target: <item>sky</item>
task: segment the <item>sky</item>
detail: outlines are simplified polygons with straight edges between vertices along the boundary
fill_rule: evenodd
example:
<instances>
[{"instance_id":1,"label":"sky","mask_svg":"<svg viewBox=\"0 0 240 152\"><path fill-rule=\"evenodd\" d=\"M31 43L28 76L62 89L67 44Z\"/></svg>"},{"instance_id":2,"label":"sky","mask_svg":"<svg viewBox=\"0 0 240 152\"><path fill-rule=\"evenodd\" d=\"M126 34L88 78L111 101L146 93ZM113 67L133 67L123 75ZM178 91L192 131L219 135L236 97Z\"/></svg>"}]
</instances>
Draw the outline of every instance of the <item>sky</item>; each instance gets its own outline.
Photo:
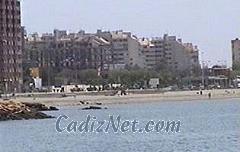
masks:
<instances>
[{"instance_id":1,"label":"sky","mask_svg":"<svg viewBox=\"0 0 240 152\"><path fill-rule=\"evenodd\" d=\"M130 31L139 37L161 37L166 33L176 36L183 39L183 42L191 42L198 46L201 51L200 55L202 60L203 60L211 65L216 64L226 64L231 65L231 40L240 37L240 0L22 0L22 24L25 26L28 33L37 32L42 33L51 32L55 29L65 29L71 32L77 32L82 29L88 32L96 32L97 29L108 30L119 30Z\"/></svg>"}]
</instances>

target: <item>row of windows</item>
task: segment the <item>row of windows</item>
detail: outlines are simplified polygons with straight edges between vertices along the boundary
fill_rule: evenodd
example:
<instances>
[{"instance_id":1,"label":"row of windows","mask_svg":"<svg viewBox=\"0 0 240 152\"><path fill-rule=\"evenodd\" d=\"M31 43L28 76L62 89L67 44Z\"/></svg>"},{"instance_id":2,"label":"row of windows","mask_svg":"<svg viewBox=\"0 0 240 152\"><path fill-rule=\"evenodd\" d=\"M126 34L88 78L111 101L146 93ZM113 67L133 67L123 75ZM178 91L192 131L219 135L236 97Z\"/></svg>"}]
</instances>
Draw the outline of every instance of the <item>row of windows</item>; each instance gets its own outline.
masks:
<instances>
[{"instance_id":1,"label":"row of windows","mask_svg":"<svg viewBox=\"0 0 240 152\"><path fill-rule=\"evenodd\" d=\"M10 59L10 57L17 58L21 58L22 54L22 51L20 50L16 50L12 51L4 51L3 54L5 58L9 57Z\"/></svg>"},{"instance_id":2,"label":"row of windows","mask_svg":"<svg viewBox=\"0 0 240 152\"><path fill-rule=\"evenodd\" d=\"M157 60L151 59L147 59L144 61L149 62L155 62Z\"/></svg>"},{"instance_id":3,"label":"row of windows","mask_svg":"<svg viewBox=\"0 0 240 152\"><path fill-rule=\"evenodd\" d=\"M1 13L5 16L13 15L20 16L21 13L19 9L8 9L0 8Z\"/></svg>"},{"instance_id":4,"label":"row of windows","mask_svg":"<svg viewBox=\"0 0 240 152\"><path fill-rule=\"evenodd\" d=\"M4 19L2 18L0 18L0 22L2 26L6 27L9 26L13 27L15 25L16 26L20 26L21 22L20 18L15 19L17 18L7 18L4 22Z\"/></svg>"},{"instance_id":5,"label":"row of windows","mask_svg":"<svg viewBox=\"0 0 240 152\"><path fill-rule=\"evenodd\" d=\"M12 64L16 65L16 63L20 64L22 62L20 60L12 59L7 59L9 60L5 59L4 59L3 63L8 64Z\"/></svg>"},{"instance_id":6,"label":"row of windows","mask_svg":"<svg viewBox=\"0 0 240 152\"><path fill-rule=\"evenodd\" d=\"M158 55L152 54L154 55L146 55L146 57L162 57L162 55Z\"/></svg>"},{"instance_id":7,"label":"row of windows","mask_svg":"<svg viewBox=\"0 0 240 152\"><path fill-rule=\"evenodd\" d=\"M0 19L2 22L1 23L5 22L8 23L12 22L13 23L19 23L20 19L20 16L12 15L7 15L9 16L3 15L1 15Z\"/></svg>"},{"instance_id":8,"label":"row of windows","mask_svg":"<svg viewBox=\"0 0 240 152\"><path fill-rule=\"evenodd\" d=\"M17 71L22 68L22 64L18 62L12 63L13 62L10 63L6 61L5 61L2 63L6 65L3 66L3 68L8 69L16 69L16 71Z\"/></svg>"},{"instance_id":9,"label":"row of windows","mask_svg":"<svg viewBox=\"0 0 240 152\"><path fill-rule=\"evenodd\" d=\"M8 75L7 77L13 81L14 82L18 82L20 80L21 74L20 73L16 74L11 74L11 76L9 76L9 73L7 71L4 73L7 73L2 75ZM0 81L5 81L2 79L0 79ZM2 70L0 70L0 71L4 71ZM5 76L5 77L6 77L7 76Z\"/></svg>"},{"instance_id":10,"label":"row of windows","mask_svg":"<svg viewBox=\"0 0 240 152\"><path fill-rule=\"evenodd\" d=\"M4 31L9 33L10 32L17 33L21 33L21 29L20 24L5 24L7 23L0 25L1 31L4 32Z\"/></svg>"},{"instance_id":11,"label":"row of windows","mask_svg":"<svg viewBox=\"0 0 240 152\"><path fill-rule=\"evenodd\" d=\"M3 46L6 48L12 48L12 46L16 46L17 48L17 45L19 49L21 45L21 41L22 40L18 39L13 40L15 39L11 39L9 40L5 42L4 42Z\"/></svg>"},{"instance_id":12,"label":"row of windows","mask_svg":"<svg viewBox=\"0 0 240 152\"><path fill-rule=\"evenodd\" d=\"M2 0L0 2L1 6L2 4L9 5L13 5L11 6L15 5L15 1L16 3L16 4L20 5L18 4L19 2L15 0L4 0L6 1Z\"/></svg>"}]
</instances>

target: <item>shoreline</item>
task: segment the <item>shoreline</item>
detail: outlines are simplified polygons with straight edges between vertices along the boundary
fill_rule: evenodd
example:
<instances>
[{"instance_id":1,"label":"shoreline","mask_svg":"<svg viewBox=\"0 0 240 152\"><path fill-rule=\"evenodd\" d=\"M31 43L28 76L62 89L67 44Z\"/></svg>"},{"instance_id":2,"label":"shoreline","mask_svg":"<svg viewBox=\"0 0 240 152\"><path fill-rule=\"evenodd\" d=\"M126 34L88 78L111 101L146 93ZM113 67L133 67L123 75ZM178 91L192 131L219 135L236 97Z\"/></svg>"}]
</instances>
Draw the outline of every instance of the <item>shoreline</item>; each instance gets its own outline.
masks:
<instances>
[{"instance_id":1,"label":"shoreline","mask_svg":"<svg viewBox=\"0 0 240 152\"><path fill-rule=\"evenodd\" d=\"M116 96L96 95L76 95L64 97L55 96L51 97L18 97L15 99L12 99L19 102L24 102L41 103L50 106L66 107L67 106L85 106L87 105L82 102L84 102L88 103L88 105L95 105L99 104L104 105L109 105L139 103L146 103L159 102L184 101L203 100L226 99L240 99L240 89L222 89L220 90L203 90L203 95L198 94L196 93L200 91L177 91L165 92L153 93L145 94L147 93L139 94L129 94L125 96L121 96L115 95ZM209 91L212 95L211 99L208 98L208 95ZM4 102L1 98L0 102Z\"/></svg>"}]
</instances>

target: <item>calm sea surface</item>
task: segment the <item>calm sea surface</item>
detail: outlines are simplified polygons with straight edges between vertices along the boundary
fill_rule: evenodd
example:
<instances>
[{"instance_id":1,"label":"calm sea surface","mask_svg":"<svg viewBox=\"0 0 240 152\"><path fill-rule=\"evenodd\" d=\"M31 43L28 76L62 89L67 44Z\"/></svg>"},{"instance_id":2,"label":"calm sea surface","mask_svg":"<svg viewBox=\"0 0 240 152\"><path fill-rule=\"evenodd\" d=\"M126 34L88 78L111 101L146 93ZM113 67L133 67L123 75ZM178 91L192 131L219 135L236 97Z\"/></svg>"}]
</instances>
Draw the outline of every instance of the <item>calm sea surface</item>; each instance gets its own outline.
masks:
<instances>
[{"instance_id":1,"label":"calm sea surface","mask_svg":"<svg viewBox=\"0 0 240 152\"><path fill-rule=\"evenodd\" d=\"M132 120L136 119L142 122L150 120L180 120L182 124L180 133L169 134L163 133L116 133L118 134L110 133L87 133L83 134L79 133L57 133L55 130L56 119L19 121L14 121L0 122L0 152L7 152L88 152L151 152L235 152L240 152L240 99L230 99L228 100L195 101L177 102L169 102L142 104L115 105L109 106L107 110L83 111L78 108L62 108L57 112L48 112L56 117L62 114L68 115L71 119L81 121L85 120L88 114L95 116L100 120L108 119L108 115L121 115L121 119L127 119Z\"/></svg>"}]
</instances>

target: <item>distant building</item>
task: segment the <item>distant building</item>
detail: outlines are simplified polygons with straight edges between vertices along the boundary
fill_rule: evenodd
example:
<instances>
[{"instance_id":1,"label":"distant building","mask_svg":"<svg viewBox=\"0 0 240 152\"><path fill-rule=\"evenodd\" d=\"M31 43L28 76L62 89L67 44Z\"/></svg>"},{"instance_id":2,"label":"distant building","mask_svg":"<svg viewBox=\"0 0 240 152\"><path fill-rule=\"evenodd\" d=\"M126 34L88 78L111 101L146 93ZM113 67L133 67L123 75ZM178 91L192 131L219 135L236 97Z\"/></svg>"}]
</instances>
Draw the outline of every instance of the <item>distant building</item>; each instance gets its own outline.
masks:
<instances>
[{"instance_id":1,"label":"distant building","mask_svg":"<svg viewBox=\"0 0 240 152\"><path fill-rule=\"evenodd\" d=\"M97 35L102 37L106 39L111 43L113 56L113 69L123 69L127 67L135 67L144 68L144 61L142 52L140 44L137 37L133 35L129 32L125 32L121 30L120 31L106 32L102 32L101 30L97 30Z\"/></svg>"},{"instance_id":2,"label":"distant building","mask_svg":"<svg viewBox=\"0 0 240 152\"><path fill-rule=\"evenodd\" d=\"M151 39L141 38L143 39L139 39L139 43L140 42L143 54L145 68L149 69L153 69L158 67L156 66L160 66L165 64L164 57L165 57L164 55L163 40L161 38L153 39L149 40Z\"/></svg>"},{"instance_id":3,"label":"distant building","mask_svg":"<svg viewBox=\"0 0 240 152\"><path fill-rule=\"evenodd\" d=\"M54 32L54 36L55 40L59 40L67 36L67 31L65 30L59 30L55 29Z\"/></svg>"},{"instance_id":4,"label":"distant building","mask_svg":"<svg viewBox=\"0 0 240 152\"><path fill-rule=\"evenodd\" d=\"M232 45L232 54L233 68L236 64L240 64L240 41L237 37L237 39L231 41Z\"/></svg>"},{"instance_id":5,"label":"distant building","mask_svg":"<svg viewBox=\"0 0 240 152\"><path fill-rule=\"evenodd\" d=\"M8 92L16 91L20 92L23 81L22 78L22 45L23 45L21 40L23 36L22 35L23 33L21 25L21 14L20 1L18 0L1 0L0 3L0 9L1 7L0 16L0 50L0 86L3 90L3 88L7 89Z\"/></svg>"},{"instance_id":6,"label":"distant building","mask_svg":"<svg viewBox=\"0 0 240 152\"><path fill-rule=\"evenodd\" d=\"M149 80L149 84L150 88L154 89L158 88L160 84L159 79L160 78L152 78Z\"/></svg>"},{"instance_id":7,"label":"distant building","mask_svg":"<svg viewBox=\"0 0 240 152\"><path fill-rule=\"evenodd\" d=\"M50 34L43 34L41 37L37 34L33 34L29 36L26 40L24 62L31 68L37 67L43 70L43 69L54 68L55 72L60 72L65 69L77 70L92 69L98 69L102 72L109 69L112 65L112 55L110 42L103 38L93 35L89 35L79 36L71 34L72 35L66 35L65 32L60 32L55 29L54 34L48 33ZM47 85L46 84L46 79L44 79L43 84ZM41 79L44 76L40 75Z\"/></svg>"},{"instance_id":8,"label":"distant building","mask_svg":"<svg viewBox=\"0 0 240 152\"><path fill-rule=\"evenodd\" d=\"M99 30L95 33L87 33L81 30L77 33L68 33L64 30L54 30L54 33L47 33L40 35L36 33L30 34L25 41L25 48L24 63L30 68L38 67L40 69L49 69L49 67L53 68L57 73L62 71L65 69L75 70L96 69L100 75L106 71L117 69L123 69L136 68L157 70L156 69L160 70L164 69L179 74L185 73L185 75L191 76L200 68L199 59L199 49L191 43L183 43L179 38L177 41L176 36L163 35L163 38L154 38L150 39L146 38L139 39L130 32L125 32L121 30L117 31L103 31ZM46 79L43 78L43 84L45 84ZM46 71L50 73L52 72Z\"/></svg>"},{"instance_id":9,"label":"distant building","mask_svg":"<svg viewBox=\"0 0 240 152\"><path fill-rule=\"evenodd\" d=\"M139 39L140 44L141 44L145 61L145 67L148 69L161 69L166 68L164 69L170 70L174 72L185 72L185 71L193 73L195 69L200 69L199 58L199 52L198 48L191 43L182 43L182 40L177 40L175 36L171 36L166 35L165 34L163 38L157 38L147 39L145 38Z\"/></svg>"},{"instance_id":10,"label":"distant building","mask_svg":"<svg viewBox=\"0 0 240 152\"><path fill-rule=\"evenodd\" d=\"M231 80L231 69L226 67L227 66L222 66L216 65L208 69L207 73L206 74L206 81L208 86L224 88L228 88L230 86Z\"/></svg>"}]
</instances>

